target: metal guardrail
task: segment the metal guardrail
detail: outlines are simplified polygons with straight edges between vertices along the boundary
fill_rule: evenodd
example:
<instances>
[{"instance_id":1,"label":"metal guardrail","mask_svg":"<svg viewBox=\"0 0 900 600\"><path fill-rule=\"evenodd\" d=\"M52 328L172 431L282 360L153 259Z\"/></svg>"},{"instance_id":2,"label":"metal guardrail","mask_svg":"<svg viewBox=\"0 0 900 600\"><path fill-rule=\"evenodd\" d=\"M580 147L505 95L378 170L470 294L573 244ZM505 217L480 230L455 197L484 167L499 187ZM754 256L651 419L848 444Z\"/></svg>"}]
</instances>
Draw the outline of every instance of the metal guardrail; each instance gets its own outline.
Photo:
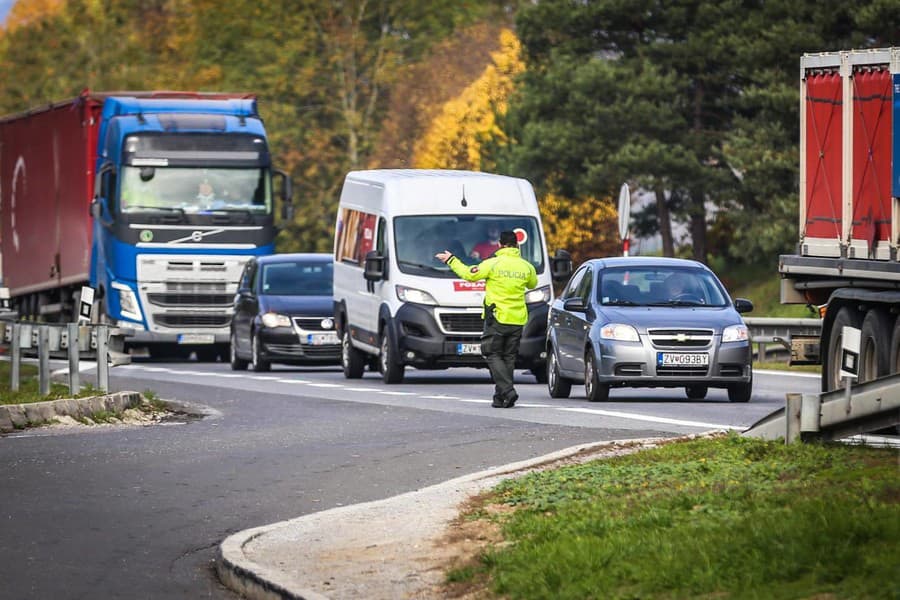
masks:
<instances>
[{"instance_id":1,"label":"metal guardrail","mask_svg":"<svg viewBox=\"0 0 900 600\"><path fill-rule=\"evenodd\" d=\"M792 349L792 340L797 337L818 338L821 333L822 320L815 318L781 318L753 317L743 319L750 331L751 340L757 347L758 360L765 361L768 350L767 345L775 343L785 348L789 353Z\"/></svg>"},{"instance_id":2,"label":"metal guardrail","mask_svg":"<svg viewBox=\"0 0 900 600\"><path fill-rule=\"evenodd\" d=\"M821 394L788 393L786 407L774 412L756 423L744 432L744 436L773 440L783 438L788 443L800 439L836 440L893 426L900 425L900 374L895 374Z\"/></svg>"},{"instance_id":3,"label":"metal guardrail","mask_svg":"<svg viewBox=\"0 0 900 600\"><path fill-rule=\"evenodd\" d=\"M0 345L9 351L11 364L10 389L14 392L19 390L21 382L21 363L23 357L37 357L39 369L39 390L41 395L47 395L50 390L50 357L69 359L69 391L74 395L80 391L80 360L85 359L95 359L97 363L97 388L103 391L109 391L109 366L130 363L130 356L124 353L124 339L129 333L104 324L83 325L76 323L50 324L4 320L0 320Z\"/></svg>"}]
</instances>

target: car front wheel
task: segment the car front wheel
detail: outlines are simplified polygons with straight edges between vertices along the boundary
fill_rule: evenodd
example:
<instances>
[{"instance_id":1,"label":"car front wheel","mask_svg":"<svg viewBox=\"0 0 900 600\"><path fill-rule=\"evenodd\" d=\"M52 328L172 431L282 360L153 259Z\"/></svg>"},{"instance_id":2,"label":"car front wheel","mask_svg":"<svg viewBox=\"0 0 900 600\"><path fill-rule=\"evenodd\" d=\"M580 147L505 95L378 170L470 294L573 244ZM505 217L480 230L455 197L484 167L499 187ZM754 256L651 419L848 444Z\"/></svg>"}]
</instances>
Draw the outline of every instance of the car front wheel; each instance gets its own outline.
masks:
<instances>
[{"instance_id":1,"label":"car front wheel","mask_svg":"<svg viewBox=\"0 0 900 600\"><path fill-rule=\"evenodd\" d=\"M610 386L599 382L598 374L595 362L595 356L592 349L587 352L585 359L585 390L587 399L591 402L601 402L608 401Z\"/></svg>"},{"instance_id":2,"label":"car front wheel","mask_svg":"<svg viewBox=\"0 0 900 600\"><path fill-rule=\"evenodd\" d=\"M560 375L558 361L556 357L555 351L552 347L548 353L547 378L548 388L550 396L554 398L565 398L569 397L571 390L572 382Z\"/></svg>"},{"instance_id":3,"label":"car front wheel","mask_svg":"<svg viewBox=\"0 0 900 600\"><path fill-rule=\"evenodd\" d=\"M251 355L250 368L255 372L265 372L270 370L271 366L269 362L260 356L259 340L257 334L254 332L251 336Z\"/></svg>"},{"instance_id":4,"label":"car front wheel","mask_svg":"<svg viewBox=\"0 0 900 600\"><path fill-rule=\"evenodd\" d=\"M238 357L237 352L236 336L232 331L230 339L230 348L229 352L231 369L237 371L246 370L249 362Z\"/></svg>"}]
</instances>

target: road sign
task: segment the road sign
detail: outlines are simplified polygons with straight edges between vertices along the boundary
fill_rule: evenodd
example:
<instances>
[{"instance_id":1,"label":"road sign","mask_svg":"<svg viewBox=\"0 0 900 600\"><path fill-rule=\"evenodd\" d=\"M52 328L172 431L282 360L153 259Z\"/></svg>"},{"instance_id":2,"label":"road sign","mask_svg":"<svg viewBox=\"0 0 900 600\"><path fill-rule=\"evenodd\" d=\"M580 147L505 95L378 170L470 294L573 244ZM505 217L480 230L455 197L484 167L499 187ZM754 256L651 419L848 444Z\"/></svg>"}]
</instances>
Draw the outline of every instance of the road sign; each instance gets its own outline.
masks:
<instances>
[{"instance_id":1,"label":"road sign","mask_svg":"<svg viewBox=\"0 0 900 600\"><path fill-rule=\"evenodd\" d=\"M619 229L620 237L623 241L623 255L628 257L629 242L628 233L630 214L630 208L631 200L629 187L627 183L623 183L621 187L618 202L618 207Z\"/></svg>"},{"instance_id":2,"label":"road sign","mask_svg":"<svg viewBox=\"0 0 900 600\"><path fill-rule=\"evenodd\" d=\"M88 286L82 286L80 294L80 303L78 317L80 321L90 322L94 296L94 289Z\"/></svg>"},{"instance_id":3,"label":"road sign","mask_svg":"<svg viewBox=\"0 0 900 600\"><path fill-rule=\"evenodd\" d=\"M841 378L849 377L855 379L858 377L858 368L860 348L860 329L844 326L842 332L841 368L840 373Z\"/></svg>"}]
</instances>

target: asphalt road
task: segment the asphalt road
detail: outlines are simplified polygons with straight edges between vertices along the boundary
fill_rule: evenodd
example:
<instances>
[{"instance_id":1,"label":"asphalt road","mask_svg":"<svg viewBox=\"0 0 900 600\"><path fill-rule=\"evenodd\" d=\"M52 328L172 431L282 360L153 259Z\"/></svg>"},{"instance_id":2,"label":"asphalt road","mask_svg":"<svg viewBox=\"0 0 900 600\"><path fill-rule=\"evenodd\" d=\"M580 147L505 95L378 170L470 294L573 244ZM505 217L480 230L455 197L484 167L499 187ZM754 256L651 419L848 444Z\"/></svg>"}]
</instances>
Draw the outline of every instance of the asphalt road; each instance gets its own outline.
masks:
<instances>
[{"instance_id":1,"label":"asphalt road","mask_svg":"<svg viewBox=\"0 0 900 600\"><path fill-rule=\"evenodd\" d=\"M568 400L554 400L525 373L516 380L521 399L513 410L491 409L489 376L485 370L459 369L437 372L410 371L405 384L386 387L375 374L347 382L338 369L278 368L267 374L233 373L225 364L145 363L118 367L112 371L111 387L123 390L154 390L160 397L205 405L217 413L209 417L146 427L99 427L88 430L34 430L0 438L0 462L4 469L0 491L0 598L236 598L216 581L212 565L218 543L233 532L337 506L383 498L498 465L587 442L653 436L671 436L723 427L743 429L783 404L785 391L816 391L818 378L757 373L753 400L747 404L729 404L723 391L711 390L706 402L686 402L682 390L612 390L610 402L591 405L577 388Z\"/></svg>"}]
</instances>

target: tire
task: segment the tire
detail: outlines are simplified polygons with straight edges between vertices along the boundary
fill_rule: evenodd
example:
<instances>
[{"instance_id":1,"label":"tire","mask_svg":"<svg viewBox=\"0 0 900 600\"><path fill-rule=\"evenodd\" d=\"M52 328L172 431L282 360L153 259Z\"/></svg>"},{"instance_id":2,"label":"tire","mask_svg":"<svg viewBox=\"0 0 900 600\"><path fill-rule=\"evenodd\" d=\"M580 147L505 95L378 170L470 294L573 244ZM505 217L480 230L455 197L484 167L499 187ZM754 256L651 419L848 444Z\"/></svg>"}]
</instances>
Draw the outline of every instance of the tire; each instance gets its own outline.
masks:
<instances>
[{"instance_id":1,"label":"tire","mask_svg":"<svg viewBox=\"0 0 900 600\"><path fill-rule=\"evenodd\" d=\"M242 371L247 369L248 365L248 361L245 360L238 357L237 352L237 341L234 332L232 332L230 338L229 352L231 369L235 371Z\"/></svg>"},{"instance_id":2,"label":"tire","mask_svg":"<svg viewBox=\"0 0 900 600\"><path fill-rule=\"evenodd\" d=\"M822 374L822 390L827 391L844 388L844 383L840 376L842 347L842 330L844 326L860 328L859 318L856 312L847 307L843 307L838 312L832 325L828 346L828 352Z\"/></svg>"},{"instance_id":3,"label":"tire","mask_svg":"<svg viewBox=\"0 0 900 600\"><path fill-rule=\"evenodd\" d=\"M547 381L549 393L552 398L568 398L570 394L572 385L572 381L563 377L559 372L558 360L555 353L555 350L551 347L548 353L546 372L547 374Z\"/></svg>"},{"instance_id":4,"label":"tire","mask_svg":"<svg viewBox=\"0 0 900 600\"><path fill-rule=\"evenodd\" d=\"M862 324L860 338L860 354L859 375L858 379L860 382L869 381L888 374L890 370L891 341L890 336L894 325L889 314L880 308L871 308L867 313Z\"/></svg>"},{"instance_id":5,"label":"tire","mask_svg":"<svg viewBox=\"0 0 900 600\"><path fill-rule=\"evenodd\" d=\"M900 316L895 321L891 338L890 347L889 373L900 373Z\"/></svg>"},{"instance_id":6,"label":"tire","mask_svg":"<svg viewBox=\"0 0 900 600\"><path fill-rule=\"evenodd\" d=\"M268 372L271 368L271 364L266 360L260 357L258 336L254 331L251 335L251 352L250 369L255 372Z\"/></svg>"},{"instance_id":7,"label":"tire","mask_svg":"<svg viewBox=\"0 0 900 600\"><path fill-rule=\"evenodd\" d=\"M345 378L350 379L358 379L362 377L366 362L366 358L362 352L352 346L349 329L345 327L342 334L341 341L341 362Z\"/></svg>"},{"instance_id":8,"label":"tire","mask_svg":"<svg viewBox=\"0 0 900 600\"><path fill-rule=\"evenodd\" d=\"M729 402L736 403L747 403L751 399L753 383L752 378L752 370L751 372L751 378L749 382L729 385L727 389Z\"/></svg>"},{"instance_id":9,"label":"tire","mask_svg":"<svg viewBox=\"0 0 900 600\"><path fill-rule=\"evenodd\" d=\"M696 400L701 400L705 398L707 394L708 390L708 386L702 385L690 385L685 387L687 399Z\"/></svg>"},{"instance_id":10,"label":"tire","mask_svg":"<svg viewBox=\"0 0 900 600\"><path fill-rule=\"evenodd\" d=\"M593 402L599 402L608 401L610 386L599 382L593 350L589 349L585 357L585 391L588 401Z\"/></svg>"},{"instance_id":11,"label":"tire","mask_svg":"<svg viewBox=\"0 0 900 600\"><path fill-rule=\"evenodd\" d=\"M546 363L544 365L530 369L531 374L536 378L536 383L541 384L548 384L548 369Z\"/></svg>"},{"instance_id":12,"label":"tire","mask_svg":"<svg viewBox=\"0 0 900 600\"><path fill-rule=\"evenodd\" d=\"M399 361L395 351L396 345L390 332L388 324L386 324L383 331L380 344L379 367L384 383L389 384L397 384L403 382L405 369L403 364Z\"/></svg>"}]
</instances>

